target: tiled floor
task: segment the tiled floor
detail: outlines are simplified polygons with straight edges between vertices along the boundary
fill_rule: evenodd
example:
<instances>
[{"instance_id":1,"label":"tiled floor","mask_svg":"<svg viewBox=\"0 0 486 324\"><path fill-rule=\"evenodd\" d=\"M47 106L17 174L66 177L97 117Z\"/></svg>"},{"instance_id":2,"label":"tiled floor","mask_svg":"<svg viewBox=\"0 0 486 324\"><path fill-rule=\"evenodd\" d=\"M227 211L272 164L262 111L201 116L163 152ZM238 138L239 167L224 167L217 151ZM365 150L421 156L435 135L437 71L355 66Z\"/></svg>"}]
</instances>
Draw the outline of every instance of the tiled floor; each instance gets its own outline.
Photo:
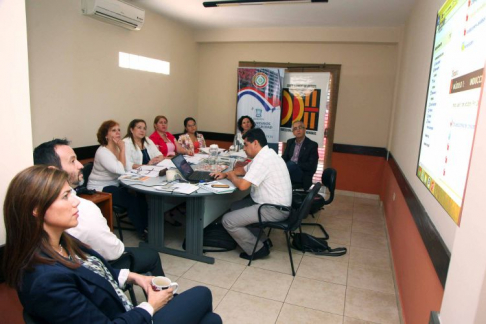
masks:
<instances>
[{"instance_id":1,"label":"tiled floor","mask_svg":"<svg viewBox=\"0 0 486 324\"><path fill-rule=\"evenodd\" d=\"M276 230L270 235L274 245L269 256L264 259L255 261L248 268L247 261L239 258L240 250L222 253L210 253L217 261L212 265L161 254L164 271L170 279L179 282L181 292L197 285L207 286L213 292L213 308L222 318L224 323L337 323L353 324L374 323L400 323L399 314L383 214L377 198L367 198L362 195L344 192L336 195L334 202L313 219L309 217L306 222L316 221L324 225L330 236L329 243L331 247L346 246L349 253L340 257L326 257L292 251L297 274L292 276L284 235L281 231ZM171 246L181 245L177 236L182 234L183 230L171 228L176 235L171 235ZM138 241L130 232L126 232L125 243L130 246L138 246ZM302 228L317 236L323 236L317 227ZM139 300L144 300L141 291L137 291Z\"/></svg>"}]
</instances>

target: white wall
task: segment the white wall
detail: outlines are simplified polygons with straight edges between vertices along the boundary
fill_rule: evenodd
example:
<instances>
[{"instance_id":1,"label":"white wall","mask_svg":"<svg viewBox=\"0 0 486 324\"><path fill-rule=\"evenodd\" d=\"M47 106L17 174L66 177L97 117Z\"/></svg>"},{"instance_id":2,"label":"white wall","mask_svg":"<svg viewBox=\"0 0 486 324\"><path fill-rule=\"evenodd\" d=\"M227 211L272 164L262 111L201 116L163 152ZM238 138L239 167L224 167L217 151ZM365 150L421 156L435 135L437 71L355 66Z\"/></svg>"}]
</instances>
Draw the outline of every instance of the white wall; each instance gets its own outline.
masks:
<instances>
[{"instance_id":1,"label":"white wall","mask_svg":"<svg viewBox=\"0 0 486 324\"><path fill-rule=\"evenodd\" d=\"M433 45L436 14L444 0L428 0L416 2L406 27L404 38L398 83L398 91L394 116L392 137L390 150L427 212L448 248L452 250L455 234L457 227L454 222L417 177L416 172L422 129L429 70Z\"/></svg>"},{"instance_id":2,"label":"white wall","mask_svg":"<svg viewBox=\"0 0 486 324\"><path fill-rule=\"evenodd\" d=\"M69 137L74 147L97 144L95 133L103 120L114 119L120 122L124 134L128 122L136 117L147 120L149 131L153 131L152 122L156 115L163 114L169 118L171 132L180 132L183 128L182 122L185 117L196 114L197 70L197 45L194 41L192 29L147 11L146 21L141 31L131 31L84 16L80 12L81 0L27 0L27 16L34 146L56 137ZM171 76L124 69L118 67L118 55L120 51L171 62Z\"/></svg>"},{"instance_id":3,"label":"white wall","mask_svg":"<svg viewBox=\"0 0 486 324\"><path fill-rule=\"evenodd\" d=\"M392 108L397 59L397 44L367 43L329 43L325 42L307 43L295 42L233 42L203 43L199 44L198 125L202 130L217 129L221 132L233 133L235 129L235 119L237 83L237 69L239 61L246 61L342 64L341 78L334 143L382 147L386 147L389 130L389 121ZM225 39L231 39L226 34Z\"/></svg>"},{"instance_id":4,"label":"white wall","mask_svg":"<svg viewBox=\"0 0 486 324\"><path fill-rule=\"evenodd\" d=\"M466 190L460 228L456 225L418 179L415 174L419 151L423 115L425 104L429 69L434 33L436 13L444 0L417 1L406 27L399 80L397 101L392 138L391 150L402 170L418 196L452 254L440 315L442 324L471 323L486 323L486 283L486 220L484 216L484 184L486 180L486 172L484 168L486 157L486 94L483 89L483 101L480 110Z\"/></svg>"},{"instance_id":5,"label":"white wall","mask_svg":"<svg viewBox=\"0 0 486 324\"><path fill-rule=\"evenodd\" d=\"M32 143L29 92L26 22L25 15L25 2L16 0L0 0L0 43L2 47L0 54L0 97L1 106L0 113L0 127L6 136L2 142L2 158L0 162L0 245L4 244L6 240L4 223L3 206L5 194L9 183L16 173L28 166L32 165Z\"/></svg>"}]
</instances>

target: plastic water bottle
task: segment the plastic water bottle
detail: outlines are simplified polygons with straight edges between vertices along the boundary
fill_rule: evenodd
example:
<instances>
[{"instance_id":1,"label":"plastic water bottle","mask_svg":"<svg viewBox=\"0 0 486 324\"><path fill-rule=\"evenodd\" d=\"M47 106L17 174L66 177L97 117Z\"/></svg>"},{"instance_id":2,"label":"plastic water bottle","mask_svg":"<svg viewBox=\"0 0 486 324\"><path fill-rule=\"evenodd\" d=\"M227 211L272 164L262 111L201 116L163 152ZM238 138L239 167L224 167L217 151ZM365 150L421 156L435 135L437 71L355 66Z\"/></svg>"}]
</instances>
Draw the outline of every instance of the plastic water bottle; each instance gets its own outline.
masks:
<instances>
[{"instance_id":1,"label":"plastic water bottle","mask_svg":"<svg viewBox=\"0 0 486 324\"><path fill-rule=\"evenodd\" d=\"M209 161L211 166L211 170L214 171L215 171L218 154L219 149L217 144L211 144L209 150Z\"/></svg>"}]
</instances>

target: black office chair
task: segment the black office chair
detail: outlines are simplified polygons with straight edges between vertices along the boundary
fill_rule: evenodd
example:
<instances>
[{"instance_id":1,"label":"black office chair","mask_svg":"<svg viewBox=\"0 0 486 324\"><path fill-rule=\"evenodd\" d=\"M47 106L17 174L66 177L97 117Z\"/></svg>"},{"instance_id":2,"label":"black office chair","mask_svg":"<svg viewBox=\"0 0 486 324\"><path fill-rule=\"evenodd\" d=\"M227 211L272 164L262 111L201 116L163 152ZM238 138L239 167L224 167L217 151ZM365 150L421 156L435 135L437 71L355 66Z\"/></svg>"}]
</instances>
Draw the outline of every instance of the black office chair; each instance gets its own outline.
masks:
<instances>
[{"instance_id":1,"label":"black office chair","mask_svg":"<svg viewBox=\"0 0 486 324\"><path fill-rule=\"evenodd\" d=\"M315 217L315 213L324 208L324 206L329 204L333 201L335 193L336 181L337 175L337 171L332 168L326 168L323 173L321 179L322 183L328 190L330 195L328 199L321 195L316 195L313 200L309 214L310 213L314 219ZM292 204L293 208L297 208L302 202L305 197L305 193L294 191L293 193ZM324 235L324 239L329 239L329 235L322 225L318 223L306 223L304 222L300 225L309 226L316 226L320 228Z\"/></svg>"},{"instance_id":2,"label":"black office chair","mask_svg":"<svg viewBox=\"0 0 486 324\"><path fill-rule=\"evenodd\" d=\"M120 240L123 242L123 234L122 230L136 231L137 230L133 227L125 227L121 225L123 224L127 225L131 225L133 226L131 222L129 220L125 220L128 218L127 209L123 207L115 205L113 205L113 213L115 216L116 225L113 227L118 230Z\"/></svg>"},{"instance_id":3,"label":"black office chair","mask_svg":"<svg viewBox=\"0 0 486 324\"><path fill-rule=\"evenodd\" d=\"M283 206L271 204L262 204L258 210L258 215L259 221L258 226L260 229L257 238L248 266L250 266L259 240L263 231L267 228L272 229L280 229L284 231L286 237L288 250L292 271L292 275L295 276L295 272L293 262L291 249L290 234L298 229L301 234L301 221L308 215L314 198L318 193L321 187L321 183L317 183L309 190L301 204L298 208L292 208L287 206ZM276 207L286 211L290 211L289 217L286 220L278 222L267 222L262 220L261 212L263 207L264 209L269 207Z\"/></svg>"}]
</instances>

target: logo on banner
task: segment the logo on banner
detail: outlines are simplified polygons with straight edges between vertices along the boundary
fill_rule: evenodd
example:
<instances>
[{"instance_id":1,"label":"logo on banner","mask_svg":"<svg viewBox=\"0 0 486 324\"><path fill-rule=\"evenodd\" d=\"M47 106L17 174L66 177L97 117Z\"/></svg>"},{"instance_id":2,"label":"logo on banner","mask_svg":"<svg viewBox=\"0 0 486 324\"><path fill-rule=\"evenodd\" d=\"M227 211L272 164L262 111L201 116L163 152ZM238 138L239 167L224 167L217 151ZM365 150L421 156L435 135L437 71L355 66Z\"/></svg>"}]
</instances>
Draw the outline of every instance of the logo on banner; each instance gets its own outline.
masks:
<instances>
[{"instance_id":1,"label":"logo on banner","mask_svg":"<svg viewBox=\"0 0 486 324\"><path fill-rule=\"evenodd\" d=\"M259 72L255 74L252 79L252 83L255 87L260 88L264 88L268 83L268 77L265 73Z\"/></svg>"},{"instance_id":2,"label":"logo on banner","mask_svg":"<svg viewBox=\"0 0 486 324\"><path fill-rule=\"evenodd\" d=\"M319 117L321 89L315 89L302 93L285 88L282 93L283 101L281 119L281 127L287 128L291 128L294 121L303 121L307 129L313 131L317 131L319 124Z\"/></svg>"}]
</instances>

